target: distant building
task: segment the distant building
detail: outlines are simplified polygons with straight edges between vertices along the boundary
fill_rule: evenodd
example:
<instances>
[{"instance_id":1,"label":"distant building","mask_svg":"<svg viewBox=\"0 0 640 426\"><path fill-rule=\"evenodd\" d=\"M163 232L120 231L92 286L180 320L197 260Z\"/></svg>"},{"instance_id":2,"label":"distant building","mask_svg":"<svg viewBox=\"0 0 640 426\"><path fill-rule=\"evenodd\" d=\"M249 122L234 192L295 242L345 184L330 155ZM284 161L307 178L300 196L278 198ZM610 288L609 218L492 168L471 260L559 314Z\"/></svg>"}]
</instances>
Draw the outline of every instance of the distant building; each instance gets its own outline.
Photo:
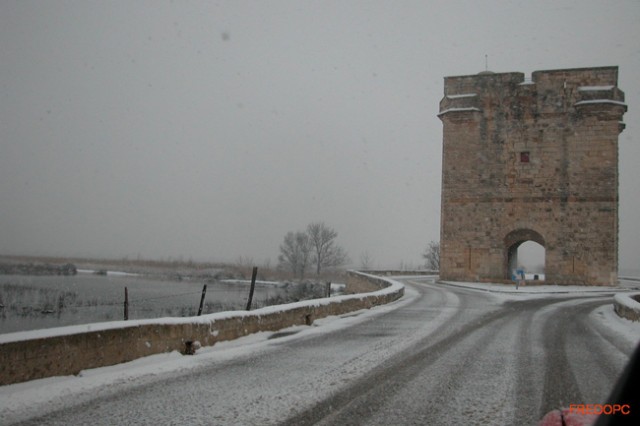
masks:
<instances>
[{"instance_id":1,"label":"distant building","mask_svg":"<svg viewBox=\"0 0 640 426\"><path fill-rule=\"evenodd\" d=\"M517 249L523 242L534 241L545 247L545 274L547 283L558 284L614 285L617 281L618 247L618 135L624 129L623 116L627 109L622 91L617 87L618 67L597 67L533 72L531 80L526 80L523 73L489 73L445 78L444 97L441 101L439 117L443 123L443 152L440 275L443 280L509 281L517 264Z\"/></svg>"}]
</instances>

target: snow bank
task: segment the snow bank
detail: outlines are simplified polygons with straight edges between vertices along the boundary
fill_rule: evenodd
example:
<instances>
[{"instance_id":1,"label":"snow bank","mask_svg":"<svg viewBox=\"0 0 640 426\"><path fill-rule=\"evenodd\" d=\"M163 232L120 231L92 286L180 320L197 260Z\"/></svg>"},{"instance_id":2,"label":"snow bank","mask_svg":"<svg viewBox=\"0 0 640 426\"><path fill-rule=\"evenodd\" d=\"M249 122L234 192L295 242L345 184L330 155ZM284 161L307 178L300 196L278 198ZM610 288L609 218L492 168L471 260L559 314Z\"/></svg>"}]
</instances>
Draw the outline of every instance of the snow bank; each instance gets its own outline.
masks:
<instances>
[{"instance_id":1,"label":"snow bank","mask_svg":"<svg viewBox=\"0 0 640 426\"><path fill-rule=\"evenodd\" d=\"M216 313L199 317L183 318L167 318L108 322L5 334L0 336L0 350L4 362L0 363L0 385L14 383L52 376L76 374L83 370L116 364L155 354L175 351L188 352L192 345L210 346L220 341L231 340L261 331L274 331L296 325L311 325L315 319L365 309L392 302L404 295L404 286L396 281L367 274L353 272L358 279L367 279L384 288L373 292L319 299L267 307L251 311L237 311Z\"/></svg>"},{"instance_id":2,"label":"snow bank","mask_svg":"<svg viewBox=\"0 0 640 426\"><path fill-rule=\"evenodd\" d=\"M634 321L640 322L640 303L635 299L640 299L640 293L633 294L623 293L619 293L614 295L614 310L620 317L628 319Z\"/></svg>"}]
</instances>

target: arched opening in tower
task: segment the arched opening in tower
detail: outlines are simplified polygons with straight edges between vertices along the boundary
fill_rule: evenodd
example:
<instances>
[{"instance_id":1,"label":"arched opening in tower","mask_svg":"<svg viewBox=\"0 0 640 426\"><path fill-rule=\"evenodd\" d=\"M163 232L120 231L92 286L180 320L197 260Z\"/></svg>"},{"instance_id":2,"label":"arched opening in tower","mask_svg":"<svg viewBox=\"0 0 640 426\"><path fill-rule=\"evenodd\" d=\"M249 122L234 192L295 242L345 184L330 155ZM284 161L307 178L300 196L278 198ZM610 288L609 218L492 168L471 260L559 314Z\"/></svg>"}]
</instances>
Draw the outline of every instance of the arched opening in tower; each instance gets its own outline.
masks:
<instances>
[{"instance_id":1,"label":"arched opening in tower","mask_svg":"<svg viewBox=\"0 0 640 426\"><path fill-rule=\"evenodd\" d=\"M529 229L520 229L510 232L505 238L506 257L505 268L506 277L512 280L521 279L523 274L525 280L534 281L545 281L545 275L546 253L544 238L538 233Z\"/></svg>"},{"instance_id":2,"label":"arched opening in tower","mask_svg":"<svg viewBox=\"0 0 640 426\"><path fill-rule=\"evenodd\" d=\"M535 280L544 281L545 277L545 247L538 243L533 241L526 241L519 245L516 255L517 257L517 268L525 272L525 279L530 280Z\"/></svg>"}]
</instances>

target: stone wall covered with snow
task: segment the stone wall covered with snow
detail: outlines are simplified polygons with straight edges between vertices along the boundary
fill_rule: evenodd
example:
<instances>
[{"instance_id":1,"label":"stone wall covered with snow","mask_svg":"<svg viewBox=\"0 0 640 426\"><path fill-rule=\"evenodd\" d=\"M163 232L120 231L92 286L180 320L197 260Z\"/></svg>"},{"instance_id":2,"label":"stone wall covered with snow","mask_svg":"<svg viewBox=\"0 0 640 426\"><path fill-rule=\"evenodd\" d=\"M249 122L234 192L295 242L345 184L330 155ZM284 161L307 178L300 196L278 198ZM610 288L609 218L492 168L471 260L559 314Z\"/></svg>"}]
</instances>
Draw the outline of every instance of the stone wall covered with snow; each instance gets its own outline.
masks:
<instances>
[{"instance_id":1,"label":"stone wall covered with snow","mask_svg":"<svg viewBox=\"0 0 640 426\"><path fill-rule=\"evenodd\" d=\"M230 340L261 331L273 331L296 325L311 325L315 319L369 308L399 299L404 293L404 286L396 281L362 273L352 273L349 278L361 283L368 280L376 291L307 301L267 307L253 311L222 312L199 317L183 318L166 318L131 321L119 321L23 332L0 335L0 385L4 385L53 376L78 374L82 370L117 364L158 353L177 351L187 353L199 345L210 346L220 341Z\"/></svg>"},{"instance_id":2,"label":"stone wall covered with snow","mask_svg":"<svg viewBox=\"0 0 640 426\"><path fill-rule=\"evenodd\" d=\"M619 293L614 296L614 310L620 317L628 319L634 321L640 322L640 294L633 294Z\"/></svg>"}]
</instances>

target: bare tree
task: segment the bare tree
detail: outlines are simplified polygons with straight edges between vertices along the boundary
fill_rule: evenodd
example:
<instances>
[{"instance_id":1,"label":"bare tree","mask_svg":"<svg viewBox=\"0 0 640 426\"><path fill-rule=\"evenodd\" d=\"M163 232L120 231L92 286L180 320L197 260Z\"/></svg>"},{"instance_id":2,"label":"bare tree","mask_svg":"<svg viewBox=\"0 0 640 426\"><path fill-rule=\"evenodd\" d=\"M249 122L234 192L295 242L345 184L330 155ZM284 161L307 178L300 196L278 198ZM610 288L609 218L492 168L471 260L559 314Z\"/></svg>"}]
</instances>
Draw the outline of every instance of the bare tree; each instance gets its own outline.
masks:
<instances>
[{"instance_id":1,"label":"bare tree","mask_svg":"<svg viewBox=\"0 0 640 426\"><path fill-rule=\"evenodd\" d=\"M440 243L436 241L431 241L422 256L426 259L426 268L433 270L439 270L440 264Z\"/></svg>"},{"instance_id":2,"label":"bare tree","mask_svg":"<svg viewBox=\"0 0 640 426\"><path fill-rule=\"evenodd\" d=\"M312 247L310 240L307 234L303 232L288 232L285 236L283 244L280 247L279 266L290 269L292 272L294 277L304 278L305 271L309 263Z\"/></svg>"},{"instance_id":3,"label":"bare tree","mask_svg":"<svg viewBox=\"0 0 640 426\"><path fill-rule=\"evenodd\" d=\"M308 224L307 233L314 253L313 258L313 262L316 266L316 273L318 276L323 268L336 267L342 265L348 261L348 257L345 251L339 246L334 243L338 233L333 228L329 227L322 222Z\"/></svg>"},{"instance_id":4,"label":"bare tree","mask_svg":"<svg viewBox=\"0 0 640 426\"><path fill-rule=\"evenodd\" d=\"M368 251L363 252L360 257L361 263L361 268L364 270L368 270L372 269L373 265L373 261L372 257Z\"/></svg>"}]
</instances>

